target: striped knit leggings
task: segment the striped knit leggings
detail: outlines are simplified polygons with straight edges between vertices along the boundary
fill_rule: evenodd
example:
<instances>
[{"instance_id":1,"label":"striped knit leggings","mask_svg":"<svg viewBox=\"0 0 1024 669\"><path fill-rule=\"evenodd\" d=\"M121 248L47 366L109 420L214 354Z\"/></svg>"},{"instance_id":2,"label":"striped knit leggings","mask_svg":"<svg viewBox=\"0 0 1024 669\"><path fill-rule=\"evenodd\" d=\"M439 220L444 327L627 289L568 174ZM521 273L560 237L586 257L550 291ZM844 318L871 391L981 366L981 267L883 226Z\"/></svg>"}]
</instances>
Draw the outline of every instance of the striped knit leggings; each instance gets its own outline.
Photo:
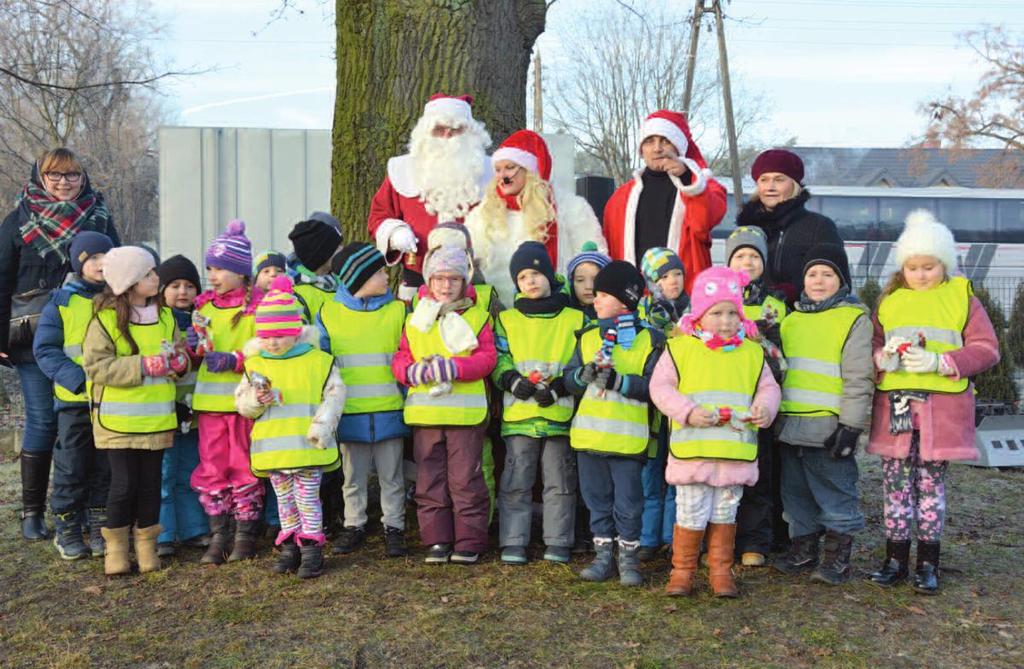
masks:
<instances>
[{"instance_id":1,"label":"striped knit leggings","mask_svg":"<svg viewBox=\"0 0 1024 669\"><path fill-rule=\"evenodd\" d=\"M305 539L322 545L325 541L323 530L323 516L319 490L323 473L321 469L315 467L296 470L273 472L269 476L277 499L281 528L275 543L279 545L294 536L298 540Z\"/></svg>"}]
</instances>

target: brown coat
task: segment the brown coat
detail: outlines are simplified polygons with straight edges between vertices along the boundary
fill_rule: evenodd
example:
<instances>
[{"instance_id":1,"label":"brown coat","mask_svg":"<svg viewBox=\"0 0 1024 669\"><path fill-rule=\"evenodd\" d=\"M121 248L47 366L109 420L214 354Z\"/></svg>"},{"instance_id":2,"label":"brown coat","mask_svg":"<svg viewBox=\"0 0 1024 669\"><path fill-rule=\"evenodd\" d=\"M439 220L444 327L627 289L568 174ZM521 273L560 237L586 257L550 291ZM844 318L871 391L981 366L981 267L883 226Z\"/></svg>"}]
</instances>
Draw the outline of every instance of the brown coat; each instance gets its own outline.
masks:
<instances>
[{"instance_id":1,"label":"brown coat","mask_svg":"<svg viewBox=\"0 0 1024 669\"><path fill-rule=\"evenodd\" d=\"M94 400L101 396L103 386L128 387L142 385L142 355L117 356L114 343L98 319L93 318L88 327L83 344L83 367L87 377L93 383L91 399ZM174 431L145 434L126 434L109 431L100 426L93 411L93 432L96 449L125 449L160 450L171 447ZM179 333L175 328L175 339Z\"/></svg>"}]
</instances>

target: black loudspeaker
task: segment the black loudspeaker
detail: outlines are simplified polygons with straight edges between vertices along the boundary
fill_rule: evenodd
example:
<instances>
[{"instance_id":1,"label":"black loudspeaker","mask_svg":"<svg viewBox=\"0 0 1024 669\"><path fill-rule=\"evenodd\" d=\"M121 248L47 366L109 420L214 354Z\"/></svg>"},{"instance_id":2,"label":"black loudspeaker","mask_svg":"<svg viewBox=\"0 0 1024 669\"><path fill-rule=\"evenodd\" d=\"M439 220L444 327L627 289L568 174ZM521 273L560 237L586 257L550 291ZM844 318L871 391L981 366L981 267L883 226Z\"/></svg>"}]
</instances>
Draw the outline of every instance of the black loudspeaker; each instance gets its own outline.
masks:
<instances>
[{"instance_id":1,"label":"black loudspeaker","mask_svg":"<svg viewBox=\"0 0 1024 669\"><path fill-rule=\"evenodd\" d=\"M580 176L576 180L576 194L587 200L600 223L603 219L603 214L605 206L615 189L615 184L613 179L608 176Z\"/></svg>"}]
</instances>

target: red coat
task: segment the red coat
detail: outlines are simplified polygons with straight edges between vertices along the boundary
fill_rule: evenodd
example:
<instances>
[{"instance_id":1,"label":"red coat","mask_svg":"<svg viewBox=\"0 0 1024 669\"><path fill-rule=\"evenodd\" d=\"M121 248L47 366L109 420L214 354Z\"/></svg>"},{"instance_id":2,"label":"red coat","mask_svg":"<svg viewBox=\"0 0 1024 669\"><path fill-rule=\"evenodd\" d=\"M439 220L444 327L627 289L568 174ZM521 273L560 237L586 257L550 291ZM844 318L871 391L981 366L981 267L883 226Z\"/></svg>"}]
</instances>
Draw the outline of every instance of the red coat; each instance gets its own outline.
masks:
<instances>
[{"instance_id":1,"label":"red coat","mask_svg":"<svg viewBox=\"0 0 1024 669\"><path fill-rule=\"evenodd\" d=\"M428 213L411 178L412 165L410 156L408 154L389 159L387 166L387 174L371 203L368 219L368 232L376 242L377 246L390 262L398 261L394 253L387 253L387 238L396 226L403 222L410 226L417 239L417 251L415 255L408 255L404 260L405 267L422 274L422 261L427 248L427 236L439 222L437 215ZM481 184L481 194L484 184L492 177L492 170L488 159Z\"/></svg>"},{"instance_id":2,"label":"red coat","mask_svg":"<svg viewBox=\"0 0 1024 669\"><path fill-rule=\"evenodd\" d=\"M720 223L727 210L727 196L724 187L712 178L707 170L691 169L694 179L690 185L685 185L675 176L670 177L680 193L673 211L666 247L675 249L686 269L685 289L689 294L696 276L711 265L711 230ZM635 261L635 218L638 201L642 190L641 171L636 171L633 179L619 187L607 202L604 212L603 232L608 244L610 257L618 260Z\"/></svg>"}]
</instances>

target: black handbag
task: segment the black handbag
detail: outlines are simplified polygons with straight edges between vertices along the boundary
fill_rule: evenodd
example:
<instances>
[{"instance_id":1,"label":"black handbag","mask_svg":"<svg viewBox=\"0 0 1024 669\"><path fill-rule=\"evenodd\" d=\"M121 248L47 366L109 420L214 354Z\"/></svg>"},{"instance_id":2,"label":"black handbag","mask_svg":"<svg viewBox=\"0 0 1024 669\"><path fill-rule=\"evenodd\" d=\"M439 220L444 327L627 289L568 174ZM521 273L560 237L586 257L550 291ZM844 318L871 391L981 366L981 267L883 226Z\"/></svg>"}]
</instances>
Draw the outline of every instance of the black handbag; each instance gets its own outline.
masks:
<instances>
[{"instance_id":1,"label":"black handbag","mask_svg":"<svg viewBox=\"0 0 1024 669\"><path fill-rule=\"evenodd\" d=\"M50 297L51 289L47 288L37 288L13 296L12 301L9 333L8 340L8 350L31 348L33 340L41 313Z\"/></svg>"}]
</instances>

